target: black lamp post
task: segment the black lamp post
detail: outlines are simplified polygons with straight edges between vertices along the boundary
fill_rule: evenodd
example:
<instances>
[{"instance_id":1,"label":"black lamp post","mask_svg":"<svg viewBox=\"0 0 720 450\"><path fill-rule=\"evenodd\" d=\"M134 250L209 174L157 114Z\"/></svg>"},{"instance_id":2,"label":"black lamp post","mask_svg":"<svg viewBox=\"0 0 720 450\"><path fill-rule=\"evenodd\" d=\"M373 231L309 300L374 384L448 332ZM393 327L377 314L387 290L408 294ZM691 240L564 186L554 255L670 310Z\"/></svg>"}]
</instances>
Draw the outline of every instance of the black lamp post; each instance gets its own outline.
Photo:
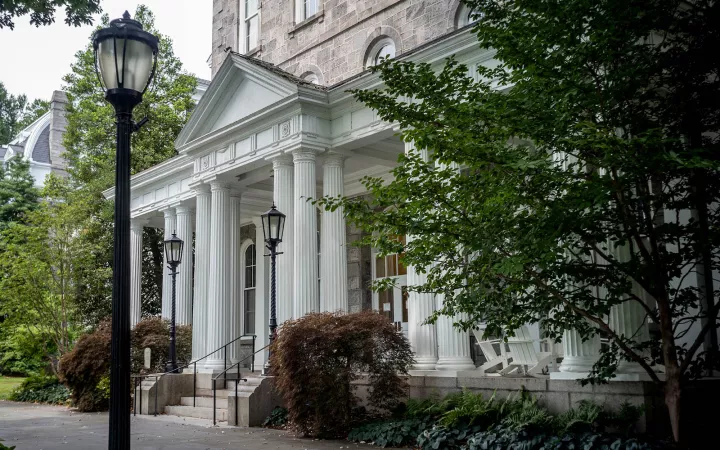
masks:
<instances>
[{"instance_id":1,"label":"black lamp post","mask_svg":"<svg viewBox=\"0 0 720 450\"><path fill-rule=\"evenodd\" d=\"M132 110L142 101L142 96L153 78L157 60L158 38L144 31L140 23L131 19L126 10L122 18L113 20L108 27L97 31L92 38L95 55L96 72L106 92L105 99L114 106L116 117L116 168L112 316L109 433L109 450L130 449L130 303L129 299L130 263L130 145L131 133L139 128L145 120L136 125L132 119Z\"/></svg>"},{"instance_id":2,"label":"black lamp post","mask_svg":"<svg viewBox=\"0 0 720 450\"><path fill-rule=\"evenodd\" d=\"M177 371L176 351L176 283L177 267L181 262L184 242L173 233L171 238L164 241L165 249L165 258L172 275L171 320L169 355L169 359L166 368L166 372L173 372Z\"/></svg>"},{"instance_id":3,"label":"black lamp post","mask_svg":"<svg viewBox=\"0 0 720 450\"><path fill-rule=\"evenodd\" d=\"M286 216L275 208L274 203L269 211L261 215L262 221L263 231L266 247L270 252L271 261L271 292L269 328L270 332L269 339L271 345L275 338L277 325L276 312L276 256L278 255L277 248L278 244L282 242L284 227ZM264 374L268 376L272 374L269 359L264 369Z\"/></svg>"}]
</instances>

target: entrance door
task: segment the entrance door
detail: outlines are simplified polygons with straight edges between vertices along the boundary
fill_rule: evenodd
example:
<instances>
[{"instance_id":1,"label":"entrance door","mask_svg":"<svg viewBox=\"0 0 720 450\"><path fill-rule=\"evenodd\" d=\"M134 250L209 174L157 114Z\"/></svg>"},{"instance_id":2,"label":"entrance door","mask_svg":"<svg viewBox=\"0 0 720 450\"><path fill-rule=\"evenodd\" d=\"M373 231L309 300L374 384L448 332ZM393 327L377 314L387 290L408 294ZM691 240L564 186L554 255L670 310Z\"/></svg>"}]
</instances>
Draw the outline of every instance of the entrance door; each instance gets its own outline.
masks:
<instances>
[{"instance_id":1,"label":"entrance door","mask_svg":"<svg viewBox=\"0 0 720 450\"><path fill-rule=\"evenodd\" d=\"M408 325L408 293L406 289L407 283L406 268L400 263L400 259L398 254L389 255L382 257L373 252L373 272L375 280L386 278L393 278L393 287L385 291L373 293L373 307L382 313L393 323L407 335Z\"/></svg>"}]
</instances>

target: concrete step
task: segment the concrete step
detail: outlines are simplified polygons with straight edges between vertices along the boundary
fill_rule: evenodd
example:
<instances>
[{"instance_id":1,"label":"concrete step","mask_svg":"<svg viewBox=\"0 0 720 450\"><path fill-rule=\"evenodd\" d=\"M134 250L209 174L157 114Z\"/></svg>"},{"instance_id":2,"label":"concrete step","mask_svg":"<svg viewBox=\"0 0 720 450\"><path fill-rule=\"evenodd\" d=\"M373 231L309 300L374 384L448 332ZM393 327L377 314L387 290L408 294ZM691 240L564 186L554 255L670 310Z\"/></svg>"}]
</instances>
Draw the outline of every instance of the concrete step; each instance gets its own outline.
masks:
<instances>
[{"instance_id":1,"label":"concrete step","mask_svg":"<svg viewBox=\"0 0 720 450\"><path fill-rule=\"evenodd\" d=\"M207 407L212 408L213 404L213 397L201 397L197 396L199 397L195 397L195 407ZM228 405L228 401L227 397L223 398L218 397L216 400L216 407L219 408L227 409ZM181 406L193 406L193 397L181 397Z\"/></svg>"},{"instance_id":2,"label":"concrete step","mask_svg":"<svg viewBox=\"0 0 720 450\"><path fill-rule=\"evenodd\" d=\"M198 388L196 391L196 395L200 397L208 397L213 398L213 389L202 389ZM230 392L230 390L221 389L217 389L216 394L216 398L222 398L227 399ZM234 393L234 388L233 391Z\"/></svg>"},{"instance_id":3,"label":"concrete step","mask_svg":"<svg viewBox=\"0 0 720 450\"><path fill-rule=\"evenodd\" d=\"M202 407L198 406L196 407L179 405L181 406L165 406L165 414L183 417L191 417L212 420L213 418L213 407ZM216 408L216 421L221 422L227 422L227 408Z\"/></svg>"}]
</instances>

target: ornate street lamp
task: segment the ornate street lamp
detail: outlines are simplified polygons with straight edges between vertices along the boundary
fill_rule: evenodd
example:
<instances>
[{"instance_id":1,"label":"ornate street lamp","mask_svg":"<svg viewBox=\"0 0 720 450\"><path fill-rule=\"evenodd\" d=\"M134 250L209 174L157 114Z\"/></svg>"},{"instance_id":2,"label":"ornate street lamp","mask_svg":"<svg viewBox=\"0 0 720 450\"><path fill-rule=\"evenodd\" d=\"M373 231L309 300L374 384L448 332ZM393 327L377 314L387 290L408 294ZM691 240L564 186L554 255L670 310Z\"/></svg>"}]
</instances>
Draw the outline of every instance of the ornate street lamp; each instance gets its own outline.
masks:
<instances>
[{"instance_id":1,"label":"ornate street lamp","mask_svg":"<svg viewBox=\"0 0 720 450\"><path fill-rule=\"evenodd\" d=\"M130 449L130 301L129 297L130 263L130 143L131 133L140 127L146 119L137 124L132 121L132 111L140 102L154 75L157 60L158 38L144 31L140 23L131 19L127 10L120 19L113 20L108 27L97 31L92 39L95 56L95 64L98 77L106 92L105 99L114 106L116 117L116 168L112 316L109 433L109 450Z\"/></svg>"},{"instance_id":2,"label":"ornate street lamp","mask_svg":"<svg viewBox=\"0 0 720 450\"><path fill-rule=\"evenodd\" d=\"M176 351L176 283L177 267L181 262L184 242L173 232L172 237L164 241L165 249L165 258L172 275L171 320L170 336L169 359L166 368L166 372L173 372L177 371Z\"/></svg>"},{"instance_id":3,"label":"ornate street lamp","mask_svg":"<svg viewBox=\"0 0 720 450\"><path fill-rule=\"evenodd\" d=\"M264 256L271 256L271 292L270 315L269 327L270 333L269 339L271 345L275 338L277 325L276 312L276 256L281 253L277 253L277 247L282 241L286 216L275 208L274 203L269 211L261 215L264 238L266 244L266 248L270 251L269 255ZM264 375L271 376L271 370L269 357L264 369Z\"/></svg>"}]
</instances>

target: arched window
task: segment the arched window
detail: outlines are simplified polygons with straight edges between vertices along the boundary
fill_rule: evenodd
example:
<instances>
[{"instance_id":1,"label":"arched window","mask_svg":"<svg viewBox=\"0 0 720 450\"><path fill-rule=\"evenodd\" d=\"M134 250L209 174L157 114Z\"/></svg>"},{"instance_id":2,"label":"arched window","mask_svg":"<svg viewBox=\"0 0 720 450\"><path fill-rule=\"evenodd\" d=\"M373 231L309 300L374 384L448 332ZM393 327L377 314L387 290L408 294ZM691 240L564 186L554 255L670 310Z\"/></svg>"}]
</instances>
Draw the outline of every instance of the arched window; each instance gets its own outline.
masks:
<instances>
[{"instance_id":1,"label":"arched window","mask_svg":"<svg viewBox=\"0 0 720 450\"><path fill-rule=\"evenodd\" d=\"M482 18L482 13L475 11L469 7L463 4L458 9L456 16L456 28L461 28L477 21Z\"/></svg>"},{"instance_id":2,"label":"arched window","mask_svg":"<svg viewBox=\"0 0 720 450\"><path fill-rule=\"evenodd\" d=\"M244 322L244 334L255 334L255 328L256 292L256 248L255 244L250 244L246 249L244 253L244 265L243 300Z\"/></svg>"},{"instance_id":3,"label":"arched window","mask_svg":"<svg viewBox=\"0 0 720 450\"><path fill-rule=\"evenodd\" d=\"M306 81L315 84L319 84L319 78L315 73L309 72L302 78Z\"/></svg>"},{"instance_id":4,"label":"arched window","mask_svg":"<svg viewBox=\"0 0 720 450\"><path fill-rule=\"evenodd\" d=\"M383 37L376 42L369 50L367 59L366 66L373 66L379 64L384 58L394 58L396 55L396 46L394 41L388 37Z\"/></svg>"}]
</instances>

